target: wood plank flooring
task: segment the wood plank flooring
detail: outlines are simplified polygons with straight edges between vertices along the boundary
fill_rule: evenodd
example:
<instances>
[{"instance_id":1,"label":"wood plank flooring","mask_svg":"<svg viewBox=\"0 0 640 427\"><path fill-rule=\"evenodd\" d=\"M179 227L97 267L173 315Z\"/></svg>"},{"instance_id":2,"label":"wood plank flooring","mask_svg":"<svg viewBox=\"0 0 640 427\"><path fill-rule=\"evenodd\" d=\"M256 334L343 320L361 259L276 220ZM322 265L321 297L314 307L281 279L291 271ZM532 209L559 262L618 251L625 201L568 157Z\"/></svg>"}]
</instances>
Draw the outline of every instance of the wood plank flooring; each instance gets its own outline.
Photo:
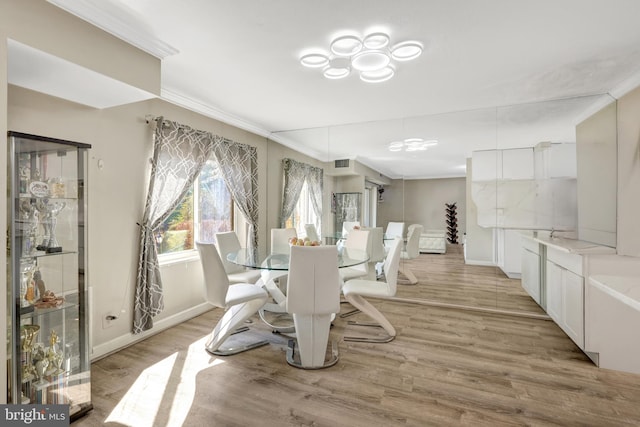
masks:
<instances>
[{"instance_id":1,"label":"wood plank flooring","mask_svg":"<svg viewBox=\"0 0 640 427\"><path fill-rule=\"evenodd\" d=\"M375 329L348 325L345 319L337 319L330 336L339 342L340 360L333 368L314 371L301 370L288 366L285 360L287 337L274 334L256 317L250 333L268 338L270 345L229 357L212 357L203 348L206 337L221 314L220 308L213 310L94 363L92 367L92 386L94 411L73 425L80 426L119 425L137 426L444 426L448 425L497 426L507 425L612 426L640 426L640 376L597 368L552 321L379 300L371 300L397 328L398 337L389 344L342 342L343 335L376 334ZM453 280L473 287L484 280L487 268L459 269L439 264L447 257L441 257L414 270L421 283L446 282L444 277L458 275ZM368 320L365 315L358 314L355 319ZM467 294L464 298L483 298Z\"/></svg>"},{"instance_id":2,"label":"wood plank flooring","mask_svg":"<svg viewBox=\"0 0 640 427\"><path fill-rule=\"evenodd\" d=\"M489 309L528 313L540 315L545 313L522 288L520 279L510 279L497 267L465 265L461 245L454 245L448 244L446 254L420 254L417 258L403 261L419 280L418 285L404 286L398 286L397 297L429 301L437 301L443 303Z\"/></svg>"}]
</instances>

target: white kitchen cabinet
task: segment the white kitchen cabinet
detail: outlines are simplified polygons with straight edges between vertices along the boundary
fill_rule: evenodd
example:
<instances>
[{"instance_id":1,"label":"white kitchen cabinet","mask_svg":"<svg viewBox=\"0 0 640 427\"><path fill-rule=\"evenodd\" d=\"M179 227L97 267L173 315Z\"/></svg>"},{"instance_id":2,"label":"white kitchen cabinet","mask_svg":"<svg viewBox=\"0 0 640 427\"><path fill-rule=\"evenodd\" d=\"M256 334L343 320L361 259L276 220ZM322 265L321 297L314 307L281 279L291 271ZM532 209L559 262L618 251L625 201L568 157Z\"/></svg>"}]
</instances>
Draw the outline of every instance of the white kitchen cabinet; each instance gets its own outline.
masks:
<instances>
[{"instance_id":1,"label":"white kitchen cabinet","mask_svg":"<svg viewBox=\"0 0 640 427\"><path fill-rule=\"evenodd\" d=\"M502 150L502 179L534 179L534 160L533 147L528 148L510 149Z\"/></svg>"},{"instance_id":2,"label":"white kitchen cabinet","mask_svg":"<svg viewBox=\"0 0 640 427\"><path fill-rule=\"evenodd\" d=\"M521 272L522 264L521 257L522 237L522 233L531 233L528 231L524 231L508 229L496 228L494 232L494 245L496 252L496 258L498 266L505 274L508 278L516 279L521 278Z\"/></svg>"},{"instance_id":3,"label":"white kitchen cabinet","mask_svg":"<svg viewBox=\"0 0 640 427\"><path fill-rule=\"evenodd\" d=\"M582 274L582 256L559 251L550 247L547 250L546 273L546 310L549 315L580 348L584 350L584 278Z\"/></svg>"},{"instance_id":4,"label":"white kitchen cabinet","mask_svg":"<svg viewBox=\"0 0 640 427\"><path fill-rule=\"evenodd\" d=\"M542 305L541 299L540 264L540 256L538 250L539 244L527 238L523 237L522 242L521 260L522 264L521 280L522 286L525 290L534 300L537 304Z\"/></svg>"},{"instance_id":5,"label":"white kitchen cabinet","mask_svg":"<svg viewBox=\"0 0 640 427\"><path fill-rule=\"evenodd\" d=\"M567 334L580 348L584 349L584 278L568 270L563 270L562 285L562 324L563 329Z\"/></svg>"},{"instance_id":6,"label":"white kitchen cabinet","mask_svg":"<svg viewBox=\"0 0 640 427\"><path fill-rule=\"evenodd\" d=\"M547 313L559 326L562 322L562 268L554 263L547 261L546 264L546 296L547 294L546 309Z\"/></svg>"}]
</instances>

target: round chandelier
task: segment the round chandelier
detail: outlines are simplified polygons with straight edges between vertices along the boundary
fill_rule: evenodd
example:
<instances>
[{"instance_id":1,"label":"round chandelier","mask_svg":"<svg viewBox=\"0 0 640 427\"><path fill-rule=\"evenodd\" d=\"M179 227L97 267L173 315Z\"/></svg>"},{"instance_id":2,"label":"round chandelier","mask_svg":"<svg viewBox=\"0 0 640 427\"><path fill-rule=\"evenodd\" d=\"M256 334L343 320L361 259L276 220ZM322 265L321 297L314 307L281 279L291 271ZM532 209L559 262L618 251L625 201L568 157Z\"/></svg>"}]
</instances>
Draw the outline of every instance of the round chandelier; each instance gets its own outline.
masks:
<instances>
[{"instance_id":1,"label":"round chandelier","mask_svg":"<svg viewBox=\"0 0 640 427\"><path fill-rule=\"evenodd\" d=\"M393 152L402 151L412 152L415 151L426 151L430 147L436 146L438 144L438 140L425 140L421 138L408 138L402 141L396 141L389 143L388 150Z\"/></svg>"},{"instance_id":2,"label":"round chandelier","mask_svg":"<svg viewBox=\"0 0 640 427\"><path fill-rule=\"evenodd\" d=\"M417 41L404 41L391 46L391 38L384 32L374 32L361 39L355 35L344 35L333 40L329 48L330 53L323 51L315 51L304 54L300 59L301 65L311 68L321 68L324 76L329 79L341 79L349 76L353 71L358 72L361 80L370 83L377 83L387 81L395 75L396 62L403 62L412 60L420 56L423 51L423 45Z\"/></svg>"}]
</instances>

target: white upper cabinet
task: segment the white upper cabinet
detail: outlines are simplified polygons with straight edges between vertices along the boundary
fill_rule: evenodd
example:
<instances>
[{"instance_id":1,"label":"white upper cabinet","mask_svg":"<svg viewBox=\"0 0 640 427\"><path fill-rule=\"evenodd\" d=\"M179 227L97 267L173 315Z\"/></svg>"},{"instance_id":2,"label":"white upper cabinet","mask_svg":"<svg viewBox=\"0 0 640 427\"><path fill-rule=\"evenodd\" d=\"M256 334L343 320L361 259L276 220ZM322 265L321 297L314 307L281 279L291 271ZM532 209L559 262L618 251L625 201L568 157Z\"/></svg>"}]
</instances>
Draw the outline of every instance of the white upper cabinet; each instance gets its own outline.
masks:
<instances>
[{"instance_id":1,"label":"white upper cabinet","mask_svg":"<svg viewBox=\"0 0 640 427\"><path fill-rule=\"evenodd\" d=\"M498 150L484 150L480 151L474 151L472 154L472 181L490 181L502 178L502 169L498 167L502 162L502 153Z\"/></svg>"},{"instance_id":2,"label":"white upper cabinet","mask_svg":"<svg viewBox=\"0 0 640 427\"><path fill-rule=\"evenodd\" d=\"M534 152L533 148L522 148L520 149L512 149L502 150L502 179L511 179L515 180L520 179L534 179Z\"/></svg>"},{"instance_id":3,"label":"white upper cabinet","mask_svg":"<svg viewBox=\"0 0 640 427\"><path fill-rule=\"evenodd\" d=\"M577 225L576 166L575 143L550 143L544 142L533 147L513 149L477 151L472 154L472 199L477 206L478 224L482 227L490 227L520 229L559 230L575 230Z\"/></svg>"}]
</instances>

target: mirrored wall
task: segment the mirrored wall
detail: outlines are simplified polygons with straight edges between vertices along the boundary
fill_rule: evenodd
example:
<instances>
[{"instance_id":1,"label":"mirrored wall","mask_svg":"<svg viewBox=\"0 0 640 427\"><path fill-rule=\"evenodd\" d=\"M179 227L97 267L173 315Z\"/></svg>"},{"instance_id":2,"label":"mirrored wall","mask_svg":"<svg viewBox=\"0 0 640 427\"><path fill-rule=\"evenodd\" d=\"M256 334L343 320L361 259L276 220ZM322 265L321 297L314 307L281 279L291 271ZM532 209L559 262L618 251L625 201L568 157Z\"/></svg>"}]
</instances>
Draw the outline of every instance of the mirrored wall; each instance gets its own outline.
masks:
<instances>
[{"instance_id":1,"label":"mirrored wall","mask_svg":"<svg viewBox=\"0 0 640 427\"><path fill-rule=\"evenodd\" d=\"M578 193L597 181L589 170L600 166L584 161L578 177L578 130L598 112L613 106L613 114L600 114L599 121L610 121L605 127L615 129L615 100L606 94L526 104L329 127L279 132L272 138L297 149L293 150L277 144L269 144L269 165L273 170L285 156L299 156L303 160L313 157L325 170L325 189L322 228L324 236L337 232L335 194L358 194L359 220L362 224L386 228L390 221L405 222L405 238L408 225L419 224L424 227L419 257L402 261L419 279L416 285L399 285L396 297L407 300L524 313L545 314L521 287L521 238L536 233L560 232L569 237L578 237L579 216ZM393 152L387 150L390 142L411 137L437 140L438 144L425 151ZM613 158L606 167L608 179L615 178L615 133L602 136L609 141L605 148L597 141L589 140L590 148L601 153L589 157ZM281 170L269 172L270 188L281 188ZM269 197L270 218L277 217L279 208L275 194ZM402 161L392 169L380 165L387 159ZM437 245L444 240L445 253Z\"/></svg>"}]
</instances>

